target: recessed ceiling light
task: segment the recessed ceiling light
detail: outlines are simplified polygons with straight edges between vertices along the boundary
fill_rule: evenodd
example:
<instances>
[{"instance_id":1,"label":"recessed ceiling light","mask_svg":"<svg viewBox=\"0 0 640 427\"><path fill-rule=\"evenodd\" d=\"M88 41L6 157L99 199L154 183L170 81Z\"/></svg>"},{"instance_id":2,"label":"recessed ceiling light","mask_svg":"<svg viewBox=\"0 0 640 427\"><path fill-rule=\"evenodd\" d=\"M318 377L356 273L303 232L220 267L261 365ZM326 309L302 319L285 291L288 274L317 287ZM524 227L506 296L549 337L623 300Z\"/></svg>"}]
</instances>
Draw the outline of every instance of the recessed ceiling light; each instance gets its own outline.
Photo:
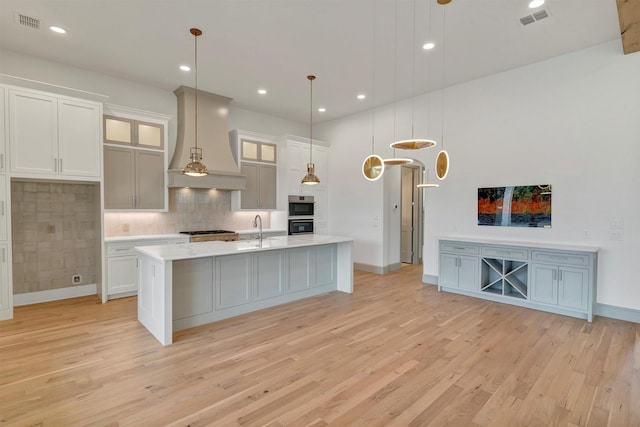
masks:
<instances>
[{"instance_id":1,"label":"recessed ceiling light","mask_svg":"<svg viewBox=\"0 0 640 427\"><path fill-rule=\"evenodd\" d=\"M427 42L422 46L424 50L430 50L434 48L435 47L435 43L431 42Z\"/></svg>"},{"instance_id":2,"label":"recessed ceiling light","mask_svg":"<svg viewBox=\"0 0 640 427\"><path fill-rule=\"evenodd\" d=\"M56 26L49 26L50 30L57 33L64 34L66 33L66 30L60 27Z\"/></svg>"},{"instance_id":3,"label":"recessed ceiling light","mask_svg":"<svg viewBox=\"0 0 640 427\"><path fill-rule=\"evenodd\" d=\"M187 65L180 65L179 69L183 71L187 72L185 71L189 71L192 69Z\"/></svg>"},{"instance_id":4,"label":"recessed ceiling light","mask_svg":"<svg viewBox=\"0 0 640 427\"><path fill-rule=\"evenodd\" d=\"M366 98L366 95L364 94L358 94L357 97L357 99L362 100Z\"/></svg>"},{"instance_id":5,"label":"recessed ceiling light","mask_svg":"<svg viewBox=\"0 0 640 427\"><path fill-rule=\"evenodd\" d=\"M532 9L537 8L541 6L545 3L545 0L531 0L528 6Z\"/></svg>"},{"instance_id":6,"label":"recessed ceiling light","mask_svg":"<svg viewBox=\"0 0 640 427\"><path fill-rule=\"evenodd\" d=\"M258 93L261 95L264 95L268 92L264 89L258 89Z\"/></svg>"}]
</instances>

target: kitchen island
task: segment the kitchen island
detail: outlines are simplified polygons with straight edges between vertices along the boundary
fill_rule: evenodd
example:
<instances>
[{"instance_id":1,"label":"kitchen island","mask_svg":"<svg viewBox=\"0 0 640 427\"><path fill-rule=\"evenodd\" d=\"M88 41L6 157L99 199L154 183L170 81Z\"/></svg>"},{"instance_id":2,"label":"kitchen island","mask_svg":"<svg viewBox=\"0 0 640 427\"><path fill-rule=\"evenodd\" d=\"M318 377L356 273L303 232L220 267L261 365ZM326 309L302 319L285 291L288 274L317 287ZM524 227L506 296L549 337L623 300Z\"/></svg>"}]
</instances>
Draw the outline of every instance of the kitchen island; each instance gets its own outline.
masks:
<instances>
[{"instance_id":1,"label":"kitchen island","mask_svg":"<svg viewBox=\"0 0 640 427\"><path fill-rule=\"evenodd\" d=\"M267 238L261 241L257 240L226 242L221 241L137 247L138 259L138 320L164 345L171 345L173 338L173 332L285 303L337 290L348 293L353 293L352 238L322 235L299 235Z\"/></svg>"}]
</instances>

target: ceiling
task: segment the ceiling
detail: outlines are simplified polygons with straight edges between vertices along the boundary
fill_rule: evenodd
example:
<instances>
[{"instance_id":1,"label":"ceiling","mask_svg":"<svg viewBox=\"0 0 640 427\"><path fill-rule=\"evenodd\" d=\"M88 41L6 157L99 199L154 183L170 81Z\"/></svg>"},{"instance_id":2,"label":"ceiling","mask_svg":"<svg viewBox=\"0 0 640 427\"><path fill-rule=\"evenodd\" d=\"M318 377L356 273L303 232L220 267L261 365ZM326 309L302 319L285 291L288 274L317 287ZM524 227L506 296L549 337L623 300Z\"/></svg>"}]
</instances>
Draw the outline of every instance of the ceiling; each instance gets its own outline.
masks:
<instances>
[{"instance_id":1,"label":"ceiling","mask_svg":"<svg viewBox=\"0 0 640 427\"><path fill-rule=\"evenodd\" d=\"M0 48L170 90L182 85L194 86L194 73L179 71L178 65L194 63L194 38L188 29L198 26L204 33L198 39L198 88L233 98L233 105L304 123L309 121L309 83L306 76L314 73L314 108L326 106L326 113L314 113L314 122L330 120L418 94L514 68L621 37L615 0L548 0L540 9L528 9L528 0L454 0L445 7L434 0L194 0L0 0ZM519 18L545 8L551 16L526 26L521 25ZM16 13L39 19L39 31L17 24ZM56 24L68 30L65 35L55 34L47 28ZM430 39L436 43L436 49L425 51L421 46ZM366 93L366 100L355 99L358 93ZM266 95L257 95L259 87L268 90Z\"/></svg>"}]
</instances>

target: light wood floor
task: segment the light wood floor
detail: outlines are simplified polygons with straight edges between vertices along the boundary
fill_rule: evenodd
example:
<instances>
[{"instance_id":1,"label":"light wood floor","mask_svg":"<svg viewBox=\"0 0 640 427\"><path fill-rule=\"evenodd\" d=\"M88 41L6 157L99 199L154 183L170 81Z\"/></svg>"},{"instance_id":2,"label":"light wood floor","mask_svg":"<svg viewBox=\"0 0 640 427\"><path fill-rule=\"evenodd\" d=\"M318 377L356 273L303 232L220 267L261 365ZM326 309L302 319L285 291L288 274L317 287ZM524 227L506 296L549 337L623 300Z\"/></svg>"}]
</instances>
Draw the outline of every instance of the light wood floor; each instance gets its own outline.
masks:
<instances>
[{"instance_id":1,"label":"light wood floor","mask_svg":"<svg viewBox=\"0 0 640 427\"><path fill-rule=\"evenodd\" d=\"M128 298L101 305L92 297L15 308L15 320L0 322L0 425L87 426L204 426L262 425L271 426L547 426L640 426L640 325L598 317L590 324L581 320L439 292L433 286L420 284L421 266L409 266L385 276L356 272L355 294L351 295L336 292L177 333L174 345L164 348L136 321L136 298Z\"/></svg>"}]
</instances>

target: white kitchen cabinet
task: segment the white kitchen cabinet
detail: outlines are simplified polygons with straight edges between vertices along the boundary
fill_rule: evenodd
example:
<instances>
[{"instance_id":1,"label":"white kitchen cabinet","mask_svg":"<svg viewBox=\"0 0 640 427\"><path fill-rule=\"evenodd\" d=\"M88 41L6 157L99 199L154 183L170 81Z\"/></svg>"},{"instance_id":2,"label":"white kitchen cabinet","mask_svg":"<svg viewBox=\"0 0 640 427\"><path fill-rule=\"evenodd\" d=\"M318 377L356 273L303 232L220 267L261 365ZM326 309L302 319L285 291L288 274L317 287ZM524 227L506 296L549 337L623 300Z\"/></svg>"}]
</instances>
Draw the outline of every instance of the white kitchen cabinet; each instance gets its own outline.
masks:
<instances>
[{"instance_id":1,"label":"white kitchen cabinet","mask_svg":"<svg viewBox=\"0 0 640 427\"><path fill-rule=\"evenodd\" d=\"M11 319L13 316L13 310L12 295L9 277L9 248L7 243L0 243L0 320Z\"/></svg>"},{"instance_id":2,"label":"white kitchen cabinet","mask_svg":"<svg viewBox=\"0 0 640 427\"><path fill-rule=\"evenodd\" d=\"M8 203L8 180L5 174L0 174L0 242L8 240L9 220L9 211L10 207Z\"/></svg>"},{"instance_id":3,"label":"white kitchen cabinet","mask_svg":"<svg viewBox=\"0 0 640 427\"><path fill-rule=\"evenodd\" d=\"M101 175L101 156L100 143L102 106L97 103L52 95L41 92L12 89L9 92L9 134L11 158L10 169L14 176L25 177L65 178L77 180L98 180Z\"/></svg>"},{"instance_id":4,"label":"white kitchen cabinet","mask_svg":"<svg viewBox=\"0 0 640 427\"><path fill-rule=\"evenodd\" d=\"M8 139L7 134L8 127L7 124L8 119L7 96L7 92L4 87L0 87L0 172L6 172L6 143Z\"/></svg>"},{"instance_id":5,"label":"white kitchen cabinet","mask_svg":"<svg viewBox=\"0 0 640 427\"><path fill-rule=\"evenodd\" d=\"M154 238L142 238L134 240L124 238L120 239L115 239L106 243L107 287L107 299L111 299L135 295L138 290L138 266L137 255L135 249L136 246L142 246L172 244L185 243L189 242L189 236L174 236L176 237Z\"/></svg>"},{"instance_id":6,"label":"white kitchen cabinet","mask_svg":"<svg viewBox=\"0 0 640 427\"><path fill-rule=\"evenodd\" d=\"M592 320L596 285L597 249L593 248L566 247L566 245L539 245L511 244L507 245L487 240L473 242L441 239L439 257L439 289L532 308Z\"/></svg>"}]
</instances>

